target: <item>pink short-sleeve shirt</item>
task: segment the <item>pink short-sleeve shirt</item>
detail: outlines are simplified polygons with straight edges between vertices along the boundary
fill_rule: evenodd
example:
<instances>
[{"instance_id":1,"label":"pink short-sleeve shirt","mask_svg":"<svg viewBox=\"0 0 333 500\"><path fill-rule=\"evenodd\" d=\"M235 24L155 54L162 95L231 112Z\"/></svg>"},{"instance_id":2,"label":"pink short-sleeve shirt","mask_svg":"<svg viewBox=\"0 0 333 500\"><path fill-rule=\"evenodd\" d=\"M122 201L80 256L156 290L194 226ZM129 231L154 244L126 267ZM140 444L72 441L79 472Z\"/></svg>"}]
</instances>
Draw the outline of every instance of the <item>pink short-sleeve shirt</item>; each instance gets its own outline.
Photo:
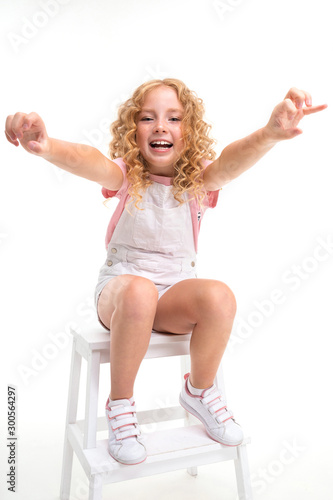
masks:
<instances>
[{"instance_id":1,"label":"pink short-sleeve shirt","mask_svg":"<svg viewBox=\"0 0 333 500\"><path fill-rule=\"evenodd\" d=\"M113 233L129 198L128 189L129 185L127 177L127 168L122 158L118 158L111 160L119 166L123 173L124 178L121 188L117 191L111 191L104 187L102 189L102 193L105 198L118 197L119 202L112 216L108 226L105 241L106 248L107 249ZM196 253L198 246L198 237L203 216L207 208L214 208L217 203L220 189L215 191L208 191L201 208L196 200L190 200L190 207L195 247ZM205 168L213 161L207 160L202 161L204 168Z\"/></svg>"}]
</instances>

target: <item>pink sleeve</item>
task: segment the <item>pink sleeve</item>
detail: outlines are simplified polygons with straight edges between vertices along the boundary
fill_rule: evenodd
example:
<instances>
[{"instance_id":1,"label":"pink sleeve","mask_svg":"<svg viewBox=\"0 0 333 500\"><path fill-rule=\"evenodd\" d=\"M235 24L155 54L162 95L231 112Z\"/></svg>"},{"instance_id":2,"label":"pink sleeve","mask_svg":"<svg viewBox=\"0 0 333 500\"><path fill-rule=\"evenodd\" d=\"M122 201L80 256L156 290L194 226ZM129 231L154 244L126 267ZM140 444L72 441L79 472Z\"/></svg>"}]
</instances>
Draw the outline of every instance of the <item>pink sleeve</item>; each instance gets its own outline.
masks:
<instances>
[{"instance_id":1,"label":"pink sleeve","mask_svg":"<svg viewBox=\"0 0 333 500\"><path fill-rule=\"evenodd\" d=\"M207 191L206 199L207 205L209 208L213 208L215 207L217 203L220 190L219 188L218 190L214 191ZM204 169L214 161L210 160L202 160L202 161L204 168Z\"/></svg>"},{"instance_id":2,"label":"pink sleeve","mask_svg":"<svg viewBox=\"0 0 333 500\"><path fill-rule=\"evenodd\" d=\"M118 191L112 191L104 187L102 187L102 193L105 198L111 198L115 196L119 198L120 198L127 184L127 176L126 178L127 170L126 165L122 159L123 158L117 158L112 160L115 163L119 166L123 173L123 183L121 187Z\"/></svg>"}]
</instances>

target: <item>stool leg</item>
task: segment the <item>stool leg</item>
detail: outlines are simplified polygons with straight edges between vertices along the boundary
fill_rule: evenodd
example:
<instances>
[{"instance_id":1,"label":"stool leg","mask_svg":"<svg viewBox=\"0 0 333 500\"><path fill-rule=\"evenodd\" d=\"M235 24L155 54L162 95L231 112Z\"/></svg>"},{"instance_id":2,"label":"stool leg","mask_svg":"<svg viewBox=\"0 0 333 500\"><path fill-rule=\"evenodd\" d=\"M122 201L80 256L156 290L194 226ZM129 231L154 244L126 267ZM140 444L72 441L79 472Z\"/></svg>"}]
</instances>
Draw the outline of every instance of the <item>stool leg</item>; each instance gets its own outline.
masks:
<instances>
[{"instance_id":1,"label":"stool leg","mask_svg":"<svg viewBox=\"0 0 333 500\"><path fill-rule=\"evenodd\" d=\"M246 449L246 445L239 445L237 448L237 457L234 461L238 491L238 500L252 500L252 490L248 463ZM215 383L222 393L226 399L226 393L224 383L223 371L222 367L222 363L220 363L215 379Z\"/></svg>"},{"instance_id":2,"label":"stool leg","mask_svg":"<svg viewBox=\"0 0 333 500\"><path fill-rule=\"evenodd\" d=\"M181 362L181 387L184 383L184 374L190 372L190 356L188 355L182 355L184 356L180 356ZM191 421L194 421L194 417L186 411L185 426L189 426L191 425ZM192 476L196 477L198 473L196 465L195 467L191 467L187 468L187 472Z\"/></svg>"},{"instance_id":3,"label":"stool leg","mask_svg":"<svg viewBox=\"0 0 333 500\"><path fill-rule=\"evenodd\" d=\"M249 468L246 450L246 445L239 445L237 448L237 457L234 461L236 476L238 492L238 496L239 500L253 500Z\"/></svg>"},{"instance_id":4,"label":"stool leg","mask_svg":"<svg viewBox=\"0 0 333 500\"><path fill-rule=\"evenodd\" d=\"M74 337L72 347L72 354L70 378L68 396L66 421L64 447L62 470L60 496L61 500L68 500L70 497L70 492L73 458L73 450L69 440L68 432L69 433L68 425L76 422L79 390L80 375L81 369L81 355L76 350L76 340Z\"/></svg>"},{"instance_id":5,"label":"stool leg","mask_svg":"<svg viewBox=\"0 0 333 500\"><path fill-rule=\"evenodd\" d=\"M97 421L98 405L99 377L100 369L100 351L93 351L89 353L88 362L87 373L86 396L84 431L83 448L86 449L95 448L96 446Z\"/></svg>"},{"instance_id":6,"label":"stool leg","mask_svg":"<svg viewBox=\"0 0 333 500\"><path fill-rule=\"evenodd\" d=\"M102 487L103 485L101 477L97 476L98 475L94 475L90 477L89 484L89 500L102 500Z\"/></svg>"}]
</instances>

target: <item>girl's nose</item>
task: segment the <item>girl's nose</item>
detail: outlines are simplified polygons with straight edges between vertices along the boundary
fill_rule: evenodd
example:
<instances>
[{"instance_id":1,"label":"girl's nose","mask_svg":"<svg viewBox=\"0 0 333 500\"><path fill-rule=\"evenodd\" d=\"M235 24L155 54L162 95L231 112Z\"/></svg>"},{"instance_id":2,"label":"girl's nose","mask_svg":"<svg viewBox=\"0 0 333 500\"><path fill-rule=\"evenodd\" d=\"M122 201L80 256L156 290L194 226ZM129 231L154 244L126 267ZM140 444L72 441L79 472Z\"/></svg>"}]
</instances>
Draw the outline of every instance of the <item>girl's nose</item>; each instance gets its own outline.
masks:
<instances>
[{"instance_id":1,"label":"girl's nose","mask_svg":"<svg viewBox=\"0 0 333 500\"><path fill-rule=\"evenodd\" d=\"M166 126L164 122L161 121L157 123L155 127L155 131L158 132L165 132L166 130Z\"/></svg>"}]
</instances>

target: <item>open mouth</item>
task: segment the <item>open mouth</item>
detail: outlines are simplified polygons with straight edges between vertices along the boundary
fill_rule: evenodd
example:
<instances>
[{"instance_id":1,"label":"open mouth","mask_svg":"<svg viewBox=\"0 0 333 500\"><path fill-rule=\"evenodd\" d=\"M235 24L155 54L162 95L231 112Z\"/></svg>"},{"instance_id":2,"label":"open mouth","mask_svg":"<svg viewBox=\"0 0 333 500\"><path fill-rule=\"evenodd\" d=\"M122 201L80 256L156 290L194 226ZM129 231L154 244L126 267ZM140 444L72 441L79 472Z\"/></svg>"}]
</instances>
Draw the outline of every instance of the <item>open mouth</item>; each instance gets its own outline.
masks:
<instances>
[{"instance_id":1,"label":"open mouth","mask_svg":"<svg viewBox=\"0 0 333 500\"><path fill-rule=\"evenodd\" d=\"M173 144L167 141L152 141L149 146L156 150L164 150L162 151L168 150L172 148Z\"/></svg>"}]
</instances>

